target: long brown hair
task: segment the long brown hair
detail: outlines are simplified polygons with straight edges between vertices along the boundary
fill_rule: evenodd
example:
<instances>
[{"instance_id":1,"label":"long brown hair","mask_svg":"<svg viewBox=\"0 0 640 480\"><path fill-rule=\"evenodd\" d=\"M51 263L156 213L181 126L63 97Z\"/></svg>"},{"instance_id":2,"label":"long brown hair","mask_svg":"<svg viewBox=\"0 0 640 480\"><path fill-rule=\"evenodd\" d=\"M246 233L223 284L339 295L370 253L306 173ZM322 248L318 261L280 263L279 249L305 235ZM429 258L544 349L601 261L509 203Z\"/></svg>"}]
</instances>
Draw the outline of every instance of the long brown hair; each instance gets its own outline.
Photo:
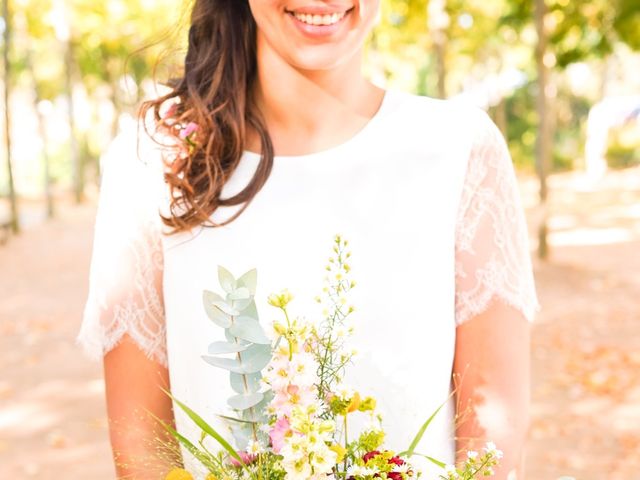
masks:
<instances>
[{"instance_id":1,"label":"long brown hair","mask_svg":"<svg viewBox=\"0 0 640 480\"><path fill-rule=\"evenodd\" d=\"M256 45L256 24L246 0L195 0L191 16L183 76L172 83L170 93L142 104L140 114L145 119L151 110L158 131L176 140L175 154L169 162L165 177L171 192L170 215L163 218L164 223L172 228L174 234L199 225L216 226L228 224L239 216L266 182L273 166L273 146L265 125L252 97L252 88L257 76ZM248 125L260 136L262 158L252 179L243 190L229 198L221 198L222 188L238 165L244 149ZM231 217L220 223L211 222L210 217L219 206L242 205ZM174 102L167 112L161 112L166 106L166 102Z\"/></svg>"}]
</instances>

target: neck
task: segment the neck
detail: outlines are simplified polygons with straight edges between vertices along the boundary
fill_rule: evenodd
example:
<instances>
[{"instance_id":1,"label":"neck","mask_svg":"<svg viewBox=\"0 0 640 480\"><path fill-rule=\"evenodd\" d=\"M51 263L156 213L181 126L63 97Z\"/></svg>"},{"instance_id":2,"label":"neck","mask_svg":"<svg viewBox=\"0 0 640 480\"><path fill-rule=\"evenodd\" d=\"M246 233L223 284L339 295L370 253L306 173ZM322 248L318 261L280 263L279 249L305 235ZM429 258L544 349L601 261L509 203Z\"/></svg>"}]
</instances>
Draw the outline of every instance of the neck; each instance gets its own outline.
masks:
<instances>
[{"instance_id":1,"label":"neck","mask_svg":"<svg viewBox=\"0 0 640 480\"><path fill-rule=\"evenodd\" d=\"M257 47L258 75L255 91L255 101L263 116L277 155L299 155L325 149L348 139L359 130L374 116L379 107L384 92L364 78L361 72L361 51L334 69L314 71L295 69L259 39ZM250 132L247 143L249 150L260 151L259 139Z\"/></svg>"}]
</instances>

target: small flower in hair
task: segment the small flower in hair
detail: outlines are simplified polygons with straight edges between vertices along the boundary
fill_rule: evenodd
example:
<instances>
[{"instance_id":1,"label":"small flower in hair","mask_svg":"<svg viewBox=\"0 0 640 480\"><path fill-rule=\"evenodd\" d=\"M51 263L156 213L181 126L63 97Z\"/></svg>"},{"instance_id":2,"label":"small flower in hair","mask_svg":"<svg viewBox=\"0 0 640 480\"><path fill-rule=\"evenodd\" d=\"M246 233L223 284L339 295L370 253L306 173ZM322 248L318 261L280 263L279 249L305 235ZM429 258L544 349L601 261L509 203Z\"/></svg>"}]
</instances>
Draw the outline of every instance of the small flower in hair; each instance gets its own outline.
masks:
<instances>
[{"instance_id":1,"label":"small flower in hair","mask_svg":"<svg viewBox=\"0 0 640 480\"><path fill-rule=\"evenodd\" d=\"M194 134L194 133L198 131L199 127L196 123L192 122L189 122L186 126L186 127L182 129L179 135L181 139L183 139L190 140L190 136Z\"/></svg>"},{"instance_id":2,"label":"small flower in hair","mask_svg":"<svg viewBox=\"0 0 640 480\"><path fill-rule=\"evenodd\" d=\"M174 101L166 111L162 117L165 120L172 118L176 115L178 111L179 103Z\"/></svg>"}]
</instances>

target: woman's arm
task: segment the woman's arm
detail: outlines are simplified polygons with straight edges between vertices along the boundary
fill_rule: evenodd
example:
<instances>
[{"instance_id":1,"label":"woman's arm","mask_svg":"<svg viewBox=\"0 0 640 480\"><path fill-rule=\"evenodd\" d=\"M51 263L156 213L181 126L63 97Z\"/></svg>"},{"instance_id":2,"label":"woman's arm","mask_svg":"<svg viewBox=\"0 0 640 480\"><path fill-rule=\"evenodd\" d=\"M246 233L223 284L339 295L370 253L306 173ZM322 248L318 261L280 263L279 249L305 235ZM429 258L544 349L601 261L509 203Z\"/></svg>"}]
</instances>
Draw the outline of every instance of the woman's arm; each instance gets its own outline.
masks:
<instances>
[{"instance_id":1,"label":"woman's arm","mask_svg":"<svg viewBox=\"0 0 640 480\"><path fill-rule=\"evenodd\" d=\"M524 446L529 424L530 374L530 325L521 312L495 299L486 310L457 327L456 350L454 364L454 377L457 385L457 420L456 430L458 461L465 461L467 450L478 450L488 441L492 441L505 454L496 470L495 480L524 479Z\"/></svg>"},{"instance_id":2,"label":"woman's arm","mask_svg":"<svg viewBox=\"0 0 640 480\"><path fill-rule=\"evenodd\" d=\"M104 356L104 368L110 437L118 479L159 480L174 466L178 465L177 447L157 420L173 425L174 419L171 399L163 390L169 391L168 369L156 361L149 359L127 335L121 342Z\"/></svg>"},{"instance_id":3,"label":"woman's arm","mask_svg":"<svg viewBox=\"0 0 640 480\"><path fill-rule=\"evenodd\" d=\"M467 450L480 450L486 441L492 441L504 454L495 479L501 480L524 477L523 452L528 426L530 350L530 323L539 309L529 248L527 225L516 176L506 143L499 130L484 112L477 117L470 113L470 118L474 119L473 136L456 224L456 350L453 368L457 394L458 415L456 420L458 459L464 461Z\"/></svg>"}]
</instances>

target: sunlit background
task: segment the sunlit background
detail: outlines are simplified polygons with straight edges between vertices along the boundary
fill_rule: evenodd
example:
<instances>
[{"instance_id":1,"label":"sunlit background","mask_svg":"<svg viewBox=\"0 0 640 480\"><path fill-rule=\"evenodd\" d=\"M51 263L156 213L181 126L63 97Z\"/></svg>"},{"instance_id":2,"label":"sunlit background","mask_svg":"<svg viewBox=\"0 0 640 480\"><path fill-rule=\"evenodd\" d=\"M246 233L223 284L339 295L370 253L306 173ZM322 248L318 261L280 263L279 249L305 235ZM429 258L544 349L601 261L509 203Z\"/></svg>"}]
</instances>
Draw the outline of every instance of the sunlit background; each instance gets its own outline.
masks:
<instances>
[{"instance_id":1,"label":"sunlit background","mask_svg":"<svg viewBox=\"0 0 640 480\"><path fill-rule=\"evenodd\" d=\"M539 296L543 307L533 327L532 419L527 452L527 479L626 480L640 478L640 171L640 8L639 0L382 0L380 18L366 49L366 73L379 85L436 97L455 98L487 109L508 140L527 210ZM119 129L129 121L141 99L155 95L157 83L179 73L188 16L187 5L175 0L4 0L1 15L4 95L0 151L0 478L56 479L114 478L109 452L100 365L86 361L73 344L84 300L102 152Z\"/></svg>"}]
</instances>

